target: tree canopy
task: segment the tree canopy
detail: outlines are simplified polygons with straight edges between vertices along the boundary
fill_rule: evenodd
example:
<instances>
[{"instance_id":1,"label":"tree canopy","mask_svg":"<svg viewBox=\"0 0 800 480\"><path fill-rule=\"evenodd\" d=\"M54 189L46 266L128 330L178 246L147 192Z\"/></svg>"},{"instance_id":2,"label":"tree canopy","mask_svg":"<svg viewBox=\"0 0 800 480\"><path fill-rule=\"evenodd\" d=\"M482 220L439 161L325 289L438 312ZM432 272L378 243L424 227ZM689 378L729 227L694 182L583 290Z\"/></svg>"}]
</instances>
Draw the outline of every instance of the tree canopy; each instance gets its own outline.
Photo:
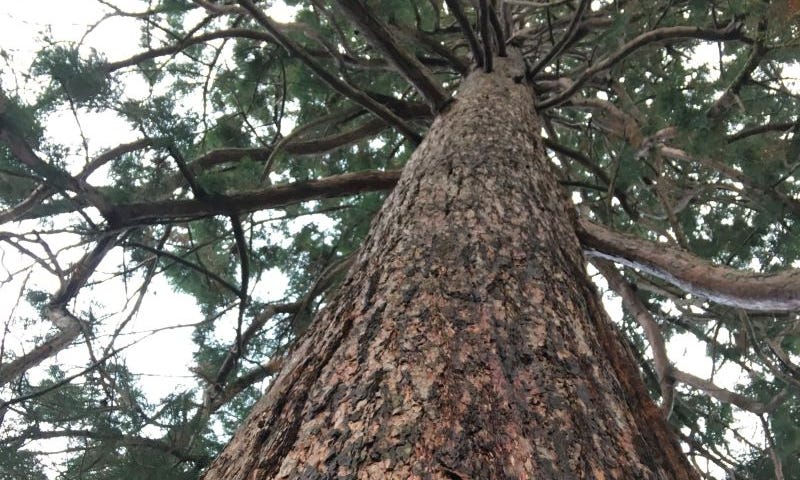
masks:
<instances>
[{"instance_id":1,"label":"tree canopy","mask_svg":"<svg viewBox=\"0 0 800 480\"><path fill-rule=\"evenodd\" d=\"M583 249L624 310L617 320L654 399L661 403L693 463L710 478L800 479L800 273L800 179L799 4L793 0L594 0L355 0L288 2L189 0L97 0L97 12L76 42L43 34L34 63L20 67L13 51L0 51L8 68L0 78L0 234L3 298L13 298L0 343L0 478L198 478L281 367L283 355L328 300L369 228L370 221L437 112L446 109L463 76L475 67L491 71L494 52L523 55L527 68L519 80L533 84L546 148L579 214ZM168 364L176 352L134 348L175 330L192 343L192 366L163 396L148 392L127 351L134 350ZM135 25L139 32L136 55L111 57L96 33L108 25ZM144 322L141 311L153 316L180 295L197 304L197 314ZM271 14L292 11L290 21L276 22Z\"/></svg>"}]
</instances>

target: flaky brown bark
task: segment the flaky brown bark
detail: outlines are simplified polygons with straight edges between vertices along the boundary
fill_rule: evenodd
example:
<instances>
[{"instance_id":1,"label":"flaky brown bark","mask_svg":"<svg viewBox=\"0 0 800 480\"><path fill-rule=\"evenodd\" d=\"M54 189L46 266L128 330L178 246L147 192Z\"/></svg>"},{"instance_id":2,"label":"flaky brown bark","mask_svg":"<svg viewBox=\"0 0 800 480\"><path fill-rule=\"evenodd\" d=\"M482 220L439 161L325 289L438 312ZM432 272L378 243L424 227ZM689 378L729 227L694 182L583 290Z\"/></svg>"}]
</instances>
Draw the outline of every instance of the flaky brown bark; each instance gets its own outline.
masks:
<instances>
[{"instance_id":1,"label":"flaky brown bark","mask_svg":"<svg viewBox=\"0 0 800 480\"><path fill-rule=\"evenodd\" d=\"M571 210L544 153L531 93L515 61L499 58L492 74L475 71L461 84L457 101L439 115L377 217L357 259L338 294L296 346L272 386L204 478L208 480L324 478L393 479L539 479L562 478L633 479L697 479L657 408L649 400L633 361L617 337L586 274Z\"/></svg>"}]
</instances>

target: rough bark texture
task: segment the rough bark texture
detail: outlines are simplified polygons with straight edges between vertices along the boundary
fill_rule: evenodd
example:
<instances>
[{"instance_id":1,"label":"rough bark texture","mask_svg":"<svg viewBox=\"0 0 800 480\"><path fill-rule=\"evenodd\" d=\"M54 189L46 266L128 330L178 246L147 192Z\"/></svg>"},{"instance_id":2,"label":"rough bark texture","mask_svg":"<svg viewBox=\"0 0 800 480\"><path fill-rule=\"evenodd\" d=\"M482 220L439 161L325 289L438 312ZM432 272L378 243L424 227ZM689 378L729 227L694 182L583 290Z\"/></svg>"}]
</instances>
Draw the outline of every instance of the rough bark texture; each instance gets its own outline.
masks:
<instances>
[{"instance_id":1,"label":"rough bark texture","mask_svg":"<svg viewBox=\"0 0 800 480\"><path fill-rule=\"evenodd\" d=\"M641 479L697 479L656 406L648 398L633 361L614 332L585 273L574 217L544 154L531 93L514 61L498 58L494 73L473 72L461 85L457 101L436 119L427 137L409 161L398 184L378 216L358 258L336 297L296 347L274 383L204 479L545 479L556 478Z\"/></svg>"}]
</instances>

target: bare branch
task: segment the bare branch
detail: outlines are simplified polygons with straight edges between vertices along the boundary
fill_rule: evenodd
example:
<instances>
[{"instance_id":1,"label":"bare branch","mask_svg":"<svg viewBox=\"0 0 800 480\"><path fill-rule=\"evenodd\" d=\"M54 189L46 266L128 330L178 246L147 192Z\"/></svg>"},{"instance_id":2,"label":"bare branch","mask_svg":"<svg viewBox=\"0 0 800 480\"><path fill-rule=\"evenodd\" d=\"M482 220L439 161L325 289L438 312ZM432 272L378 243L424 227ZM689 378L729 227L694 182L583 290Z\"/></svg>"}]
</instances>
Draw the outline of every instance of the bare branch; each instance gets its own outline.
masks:
<instances>
[{"instance_id":1,"label":"bare branch","mask_svg":"<svg viewBox=\"0 0 800 480\"><path fill-rule=\"evenodd\" d=\"M31 368L56 354L77 338L84 329L83 321L79 319L67 310L66 305L80 290L108 252L115 244L117 236L113 235L106 235L98 241L94 249L85 255L74 267L70 277L53 297L46 309L48 319L58 328L58 332L29 352L5 364L0 366L0 386L4 385L18 377Z\"/></svg>"},{"instance_id":2,"label":"bare branch","mask_svg":"<svg viewBox=\"0 0 800 480\"><path fill-rule=\"evenodd\" d=\"M718 386L712 382L683 371L673 369L672 374L675 380L700 390L721 402L734 405L742 409L753 413L759 415L767 412L766 405L743 395L727 390Z\"/></svg>"},{"instance_id":3,"label":"bare branch","mask_svg":"<svg viewBox=\"0 0 800 480\"><path fill-rule=\"evenodd\" d=\"M596 258L592 262L606 279L611 287L621 298L626 308L644 330L653 354L654 366L662 397L662 409L667 419L671 416L674 399L674 381L672 377L672 366L667 354L663 333L643 302L637 297L632 287L618 271L611 262Z\"/></svg>"},{"instance_id":4,"label":"bare branch","mask_svg":"<svg viewBox=\"0 0 800 480\"><path fill-rule=\"evenodd\" d=\"M154 141L149 138L144 138L128 143L119 145L100 154L90 161L77 176L76 178L84 181L96 170L103 165L125 154L145 148L152 145Z\"/></svg>"},{"instance_id":5,"label":"bare branch","mask_svg":"<svg viewBox=\"0 0 800 480\"><path fill-rule=\"evenodd\" d=\"M151 222L160 222L209 216L218 214L243 213L278 207L315 199L351 195L363 192L389 190L393 188L399 177L401 171L364 171L333 176L322 179L274 186L259 191L215 196L213 203L194 199L190 200L168 200L120 205L116 206L114 210L121 224L128 225Z\"/></svg>"},{"instance_id":6,"label":"bare branch","mask_svg":"<svg viewBox=\"0 0 800 480\"><path fill-rule=\"evenodd\" d=\"M127 245L145 250L159 257L163 257L173 261L198 272L203 275L213 280L233 293L238 297L242 296L241 290L215 273L196 264L189 261L182 257L139 242L129 242Z\"/></svg>"},{"instance_id":7,"label":"bare branch","mask_svg":"<svg viewBox=\"0 0 800 480\"><path fill-rule=\"evenodd\" d=\"M205 415L209 415L249 385L270 374L271 369L266 367L257 369L244 375L226 387L224 386L237 361L243 356L249 343L271 318L280 313L295 313L300 306L299 302L298 303L274 304L266 306L260 314L256 316L247 328L239 334L235 343L228 351L217 372L204 392L203 407L205 411ZM277 357L268 363L274 365Z\"/></svg>"},{"instance_id":8,"label":"bare branch","mask_svg":"<svg viewBox=\"0 0 800 480\"><path fill-rule=\"evenodd\" d=\"M581 218L578 233L585 252L588 256L608 259L646 272L673 284L692 294L726 305L750 310L769 311L795 310L800 308L800 270L790 269L771 274L745 272L725 267L715 266L704 260L689 253L670 246L641 239L628 234L623 234Z\"/></svg>"}]
</instances>

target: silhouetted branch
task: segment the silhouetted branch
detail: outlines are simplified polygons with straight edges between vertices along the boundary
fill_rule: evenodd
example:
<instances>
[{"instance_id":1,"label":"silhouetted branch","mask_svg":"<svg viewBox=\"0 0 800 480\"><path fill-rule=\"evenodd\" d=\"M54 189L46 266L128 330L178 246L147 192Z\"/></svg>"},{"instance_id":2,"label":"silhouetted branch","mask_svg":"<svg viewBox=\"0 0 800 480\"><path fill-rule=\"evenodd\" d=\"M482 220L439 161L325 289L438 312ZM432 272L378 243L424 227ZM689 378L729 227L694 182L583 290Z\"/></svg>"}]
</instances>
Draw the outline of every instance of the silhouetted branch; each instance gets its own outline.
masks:
<instances>
[{"instance_id":1,"label":"silhouetted branch","mask_svg":"<svg viewBox=\"0 0 800 480\"><path fill-rule=\"evenodd\" d=\"M438 112L450 101L450 97L417 59L399 46L389 28L373 13L372 9L363 4L361 0L337 0L338 4L343 8L351 22L359 26L371 44L386 57L389 62L418 90L434 112Z\"/></svg>"},{"instance_id":2,"label":"silhouetted branch","mask_svg":"<svg viewBox=\"0 0 800 480\"><path fill-rule=\"evenodd\" d=\"M310 200L349 195L371 191L391 190L399 177L400 171L370 171L356 172L333 176L321 179L273 186L257 191L216 196L213 203L193 199L189 200L166 200L118 205L114 209L121 223L127 225L204 217L220 214L243 213L284 206Z\"/></svg>"},{"instance_id":3,"label":"silhouetted branch","mask_svg":"<svg viewBox=\"0 0 800 480\"><path fill-rule=\"evenodd\" d=\"M469 45L474 61L479 68L483 66L483 52L475 34L465 13L460 4L460 0L445 0L450 11L456 20Z\"/></svg>"},{"instance_id":4,"label":"silhouetted branch","mask_svg":"<svg viewBox=\"0 0 800 480\"><path fill-rule=\"evenodd\" d=\"M368 95L337 78L323 66L317 62L300 46L283 33L273 21L268 17L250 0L238 0L241 5L271 34L275 41L302 62L335 91L352 100L396 128L414 144L418 144L422 141L420 135L416 132L401 118L385 106L371 99Z\"/></svg>"},{"instance_id":5,"label":"silhouetted branch","mask_svg":"<svg viewBox=\"0 0 800 480\"><path fill-rule=\"evenodd\" d=\"M707 29L698 27L682 26L665 27L643 33L624 44L620 49L586 69L572 84L561 93L540 102L537 107L540 111L559 105L567 100L575 93L591 78L598 73L611 67L641 47L656 42L671 39L690 39L711 40L715 41L741 38L740 23L732 22L723 29Z\"/></svg>"},{"instance_id":6,"label":"silhouetted branch","mask_svg":"<svg viewBox=\"0 0 800 480\"><path fill-rule=\"evenodd\" d=\"M592 0L582 0L573 16L572 20L565 33L556 45L553 46L542 59L537 62L527 73L528 78L532 78L536 75L565 49L572 41L578 30L578 26Z\"/></svg>"},{"instance_id":7,"label":"silhouetted branch","mask_svg":"<svg viewBox=\"0 0 800 480\"><path fill-rule=\"evenodd\" d=\"M65 282L62 278L61 288L55 293L46 308L46 314L48 319L59 331L27 353L7 363L0 365L0 386L4 385L23 374L28 370L56 354L77 338L84 329L83 322L66 309L67 305L84 285L110 249L114 247L117 239L116 235L107 234L100 238L94 248L73 266L71 275Z\"/></svg>"}]
</instances>

